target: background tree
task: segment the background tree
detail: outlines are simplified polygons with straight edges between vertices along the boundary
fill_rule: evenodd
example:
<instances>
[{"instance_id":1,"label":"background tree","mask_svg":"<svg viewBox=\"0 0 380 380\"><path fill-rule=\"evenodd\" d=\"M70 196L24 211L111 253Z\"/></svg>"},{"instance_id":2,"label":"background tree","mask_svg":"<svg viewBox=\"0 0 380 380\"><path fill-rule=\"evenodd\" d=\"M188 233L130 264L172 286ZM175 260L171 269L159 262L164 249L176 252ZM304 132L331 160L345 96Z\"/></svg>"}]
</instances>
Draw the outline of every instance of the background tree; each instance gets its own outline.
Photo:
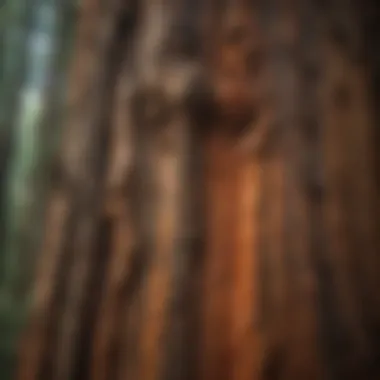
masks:
<instances>
[{"instance_id":1,"label":"background tree","mask_svg":"<svg viewBox=\"0 0 380 380\"><path fill-rule=\"evenodd\" d=\"M9 1L1 8L2 47L1 122L1 217L1 278L0 284L1 352L1 375L8 378L14 365L17 338L22 327L30 295L29 289L32 281L34 261L40 241L42 224L47 172L56 141L59 134L65 78L65 61L67 61L73 15L73 4L67 2L49 1Z\"/></svg>"}]
</instances>

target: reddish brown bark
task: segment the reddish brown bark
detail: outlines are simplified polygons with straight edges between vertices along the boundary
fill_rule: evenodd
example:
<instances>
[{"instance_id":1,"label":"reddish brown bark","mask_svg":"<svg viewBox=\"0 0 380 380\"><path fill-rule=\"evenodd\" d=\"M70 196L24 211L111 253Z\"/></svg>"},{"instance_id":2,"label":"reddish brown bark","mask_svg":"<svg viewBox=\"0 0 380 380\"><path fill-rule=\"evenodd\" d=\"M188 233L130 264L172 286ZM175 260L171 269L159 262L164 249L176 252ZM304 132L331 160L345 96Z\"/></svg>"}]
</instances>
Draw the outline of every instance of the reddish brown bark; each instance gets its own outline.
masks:
<instances>
[{"instance_id":1,"label":"reddish brown bark","mask_svg":"<svg viewBox=\"0 0 380 380\"><path fill-rule=\"evenodd\" d=\"M146 0L137 4L115 1L103 6L91 0L84 4L73 67L67 135L63 147L63 178L52 191L30 322L21 347L19 380L57 379L61 380L158 379L217 380L358 379L376 378L375 360L380 317L378 239L376 235L376 189L371 143L373 124L364 65L353 58L353 19L347 20L348 45L341 46L342 36L334 30L349 8L334 0L331 6L320 6L312 1L275 1L268 5L243 1L213 2Z\"/></svg>"}]
</instances>

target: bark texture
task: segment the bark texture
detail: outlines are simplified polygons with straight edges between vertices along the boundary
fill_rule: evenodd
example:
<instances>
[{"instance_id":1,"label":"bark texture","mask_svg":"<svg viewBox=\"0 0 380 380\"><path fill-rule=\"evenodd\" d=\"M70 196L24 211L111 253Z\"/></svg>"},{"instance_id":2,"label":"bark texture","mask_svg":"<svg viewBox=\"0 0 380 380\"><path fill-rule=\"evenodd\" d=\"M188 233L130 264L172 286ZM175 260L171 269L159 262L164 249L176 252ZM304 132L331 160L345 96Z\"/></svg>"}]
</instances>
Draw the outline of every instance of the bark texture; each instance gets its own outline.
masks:
<instances>
[{"instance_id":1,"label":"bark texture","mask_svg":"<svg viewBox=\"0 0 380 380\"><path fill-rule=\"evenodd\" d=\"M380 375L378 360L380 346L379 239L377 232L379 217L379 180L375 102L377 90L369 85L379 69L365 44L364 16L353 2L334 0L329 2L282 0L261 1L129 0L84 0L77 33L77 50L73 64L68 120L54 178L29 323L21 342L17 380L177 380L181 379L228 380L272 380L377 379ZM364 1L363 9L370 8L370 1Z\"/></svg>"}]
</instances>

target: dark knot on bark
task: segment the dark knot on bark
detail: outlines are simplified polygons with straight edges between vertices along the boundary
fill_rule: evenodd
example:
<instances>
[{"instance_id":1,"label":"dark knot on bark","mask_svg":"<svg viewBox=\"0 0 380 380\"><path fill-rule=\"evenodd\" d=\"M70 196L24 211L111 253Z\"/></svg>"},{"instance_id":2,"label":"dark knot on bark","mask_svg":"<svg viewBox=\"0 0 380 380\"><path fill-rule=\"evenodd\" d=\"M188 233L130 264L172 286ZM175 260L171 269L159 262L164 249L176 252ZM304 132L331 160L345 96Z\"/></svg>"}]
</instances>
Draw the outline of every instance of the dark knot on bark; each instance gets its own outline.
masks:
<instances>
[{"instance_id":1,"label":"dark knot on bark","mask_svg":"<svg viewBox=\"0 0 380 380\"><path fill-rule=\"evenodd\" d=\"M237 131L243 129L255 119L256 115L255 105L249 84L241 81L237 81L233 79L225 78L216 82L214 96L216 105L217 115L219 122Z\"/></svg>"},{"instance_id":2,"label":"dark knot on bark","mask_svg":"<svg viewBox=\"0 0 380 380\"><path fill-rule=\"evenodd\" d=\"M192 125L201 132L208 130L212 124L216 113L216 106L213 94L213 88L206 75L200 74L191 82L185 97L185 105Z\"/></svg>"},{"instance_id":3,"label":"dark knot on bark","mask_svg":"<svg viewBox=\"0 0 380 380\"><path fill-rule=\"evenodd\" d=\"M253 100L249 90L247 84L241 84L233 81L223 80L212 83L205 75L196 79L190 87L186 97L186 105L191 120L194 126L202 132L207 132L211 129L220 128L225 128L237 131L243 130L255 117L256 112Z\"/></svg>"}]
</instances>

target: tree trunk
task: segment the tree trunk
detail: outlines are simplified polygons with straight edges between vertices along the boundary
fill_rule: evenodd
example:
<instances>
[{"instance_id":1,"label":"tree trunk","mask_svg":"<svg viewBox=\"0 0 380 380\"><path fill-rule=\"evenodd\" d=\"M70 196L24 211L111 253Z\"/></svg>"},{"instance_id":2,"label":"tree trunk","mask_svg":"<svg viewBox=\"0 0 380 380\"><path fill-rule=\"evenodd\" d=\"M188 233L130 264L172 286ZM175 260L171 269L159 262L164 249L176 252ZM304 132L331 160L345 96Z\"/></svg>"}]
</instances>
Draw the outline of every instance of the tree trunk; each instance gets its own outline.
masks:
<instances>
[{"instance_id":1,"label":"tree trunk","mask_svg":"<svg viewBox=\"0 0 380 380\"><path fill-rule=\"evenodd\" d=\"M377 72L365 47L361 15L351 3L335 0L326 5L316 1L212 1L176 0L113 1L85 0L79 22L68 103L69 119L65 127L61 154L52 185L30 319L21 343L18 380L197 379L269 379L376 379L380 374L378 365L380 314L377 222L379 216L377 170L374 144L375 116L367 71Z\"/></svg>"}]
</instances>

